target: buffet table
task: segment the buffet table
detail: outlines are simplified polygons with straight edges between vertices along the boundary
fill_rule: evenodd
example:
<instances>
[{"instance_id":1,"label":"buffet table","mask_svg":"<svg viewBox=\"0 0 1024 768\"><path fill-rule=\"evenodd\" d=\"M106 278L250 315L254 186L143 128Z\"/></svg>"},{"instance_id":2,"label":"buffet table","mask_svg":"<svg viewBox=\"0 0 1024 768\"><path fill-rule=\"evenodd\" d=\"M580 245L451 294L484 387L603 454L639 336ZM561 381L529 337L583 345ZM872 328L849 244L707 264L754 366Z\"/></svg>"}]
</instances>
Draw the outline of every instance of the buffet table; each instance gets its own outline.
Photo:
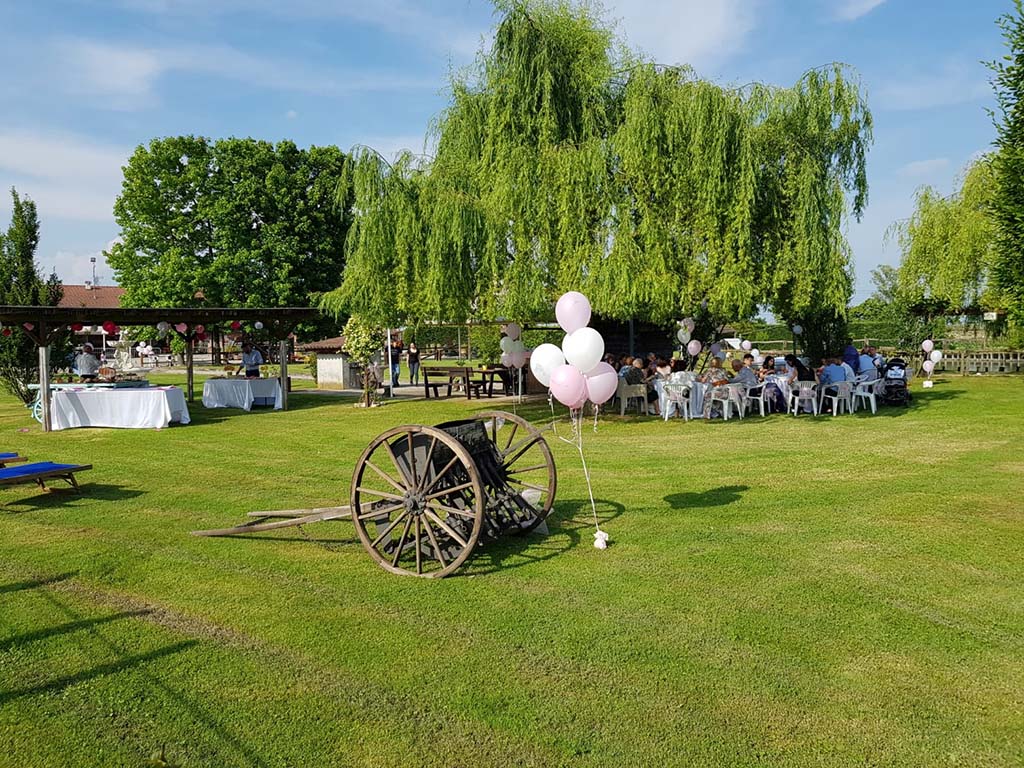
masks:
<instances>
[{"instance_id":1,"label":"buffet table","mask_svg":"<svg viewBox=\"0 0 1024 768\"><path fill-rule=\"evenodd\" d=\"M282 394L279 380L275 378L247 379L238 378L216 378L206 380L203 389L203 405L208 408L239 408L250 411L255 401L259 401L258 405L272 400L274 410L282 409Z\"/></svg>"},{"instance_id":2,"label":"buffet table","mask_svg":"<svg viewBox=\"0 0 1024 768\"><path fill-rule=\"evenodd\" d=\"M51 396L51 411L52 429L57 430L84 427L100 427L142 429L167 427L172 421L188 425L190 418L183 391L176 387L124 388L103 389L78 387L55 390Z\"/></svg>"}]
</instances>

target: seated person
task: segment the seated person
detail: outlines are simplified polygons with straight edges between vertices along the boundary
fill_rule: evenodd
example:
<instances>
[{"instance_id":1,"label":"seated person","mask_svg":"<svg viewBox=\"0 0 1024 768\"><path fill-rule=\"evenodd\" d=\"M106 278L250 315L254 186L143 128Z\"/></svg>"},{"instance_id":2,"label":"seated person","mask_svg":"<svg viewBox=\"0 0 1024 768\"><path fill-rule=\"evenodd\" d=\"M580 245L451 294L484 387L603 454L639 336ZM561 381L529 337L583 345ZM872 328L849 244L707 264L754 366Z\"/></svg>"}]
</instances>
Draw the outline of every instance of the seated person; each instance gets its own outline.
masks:
<instances>
[{"instance_id":1,"label":"seated person","mask_svg":"<svg viewBox=\"0 0 1024 768\"><path fill-rule=\"evenodd\" d=\"M99 361L94 354L94 348L89 342L83 345L82 352L75 358L75 368L80 378L84 381L96 381L100 365Z\"/></svg>"},{"instance_id":2,"label":"seated person","mask_svg":"<svg viewBox=\"0 0 1024 768\"><path fill-rule=\"evenodd\" d=\"M731 362L734 375L732 382L742 384L748 388L756 387L760 385L760 381L754 371L739 360L735 360Z\"/></svg>"},{"instance_id":3,"label":"seated person","mask_svg":"<svg viewBox=\"0 0 1024 768\"><path fill-rule=\"evenodd\" d=\"M857 377L854 369L844 360L840 362L840 364L844 371L846 378L845 380L851 382L855 381Z\"/></svg>"},{"instance_id":4,"label":"seated person","mask_svg":"<svg viewBox=\"0 0 1024 768\"><path fill-rule=\"evenodd\" d=\"M748 352L744 354L742 359L743 365L750 369L757 375L757 372L755 368L755 360L753 354Z\"/></svg>"},{"instance_id":5,"label":"seated person","mask_svg":"<svg viewBox=\"0 0 1024 768\"><path fill-rule=\"evenodd\" d=\"M873 358L870 353L871 348L865 347L862 351L858 359L858 374L866 380L871 381L876 380L879 376L878 369Z\"/></svg>"},{"instance_id":6,"label":"seated person","mask_svg":"<svg viewBox=\"0 0 1024 768\"><path fill-rule=\"evenodd\" d=\"M659 415L658 402L658 396L651 383L650 377L645 376L644 361L642 357L633 358L633 364L625 372L623 376L625 383L629 385L647 384L647 390L646 395L648 404L654 403L654 407L655 415Z\"/></svg>"},{"instance_id":7,"label":"seated person","mask_svg":"<svg viewBox=\"0 0 1024 768\"><path fill-rule=\"evenodd\" d=\"M621 358L619 370L619 376L625 378L626 374L633 366L634 357L626 355Z\"/></svg>"},{"instance_id":8,"label":"seated person","mask_svg":"<svg viewBox=\"0 0 1024 768\"><path fill-rule=\"evenodd\" d=\"M787 354L784 359L790 372L788 378L788 380L791 385L796 381L815 382L816 378L814 371L809 368L793 354Z\"/></svg>"},{"instance_id":9,"label":"seated person","mask_svg":"<svg viewBox=\"0 0 1024 768\"><path fill-rule=\"evenodd\" d=\"M712 398L716 396L721 397L729 395L728 385L730 381L729 377L723 366L722 362L718 357L713 357L708 371L701 375L699 379L710 385L704 396L703 416L707 419L712 418Z\"/></svg>"},{"instance_id":10,"label":"seated person","mask_svg":"<svg viewBox=\"0 0 1024 768\"><path fill-rule=\"evenodd\" d=\"M823 386L834 384L839 382L846 381L846 373L838 358L833 357L824 359L825 364L822 369L820 381Z\"/></svg>"},{"instance_id":11,"label":"seated person","mask_svg":"<svg viewBox=\"0 0 1024 768\"><path fill-rule=\"evenodd\" d=\"M659 357L656 362L655 372L658 378L667 379L672 372L672 367L667 359L663 357Z\"/></svg>"},{"instance_id":12,"label":"seated person","mask_svg":"<svg viewBox=\"0 0 1024 768\"><path fill-rule=\"evenodd\" d=\"M757 373L759 379L763 380L767 376L775 373L775 360L773 356L769 355L764 357L762 366Z\"/></svg>"}]
</instances>

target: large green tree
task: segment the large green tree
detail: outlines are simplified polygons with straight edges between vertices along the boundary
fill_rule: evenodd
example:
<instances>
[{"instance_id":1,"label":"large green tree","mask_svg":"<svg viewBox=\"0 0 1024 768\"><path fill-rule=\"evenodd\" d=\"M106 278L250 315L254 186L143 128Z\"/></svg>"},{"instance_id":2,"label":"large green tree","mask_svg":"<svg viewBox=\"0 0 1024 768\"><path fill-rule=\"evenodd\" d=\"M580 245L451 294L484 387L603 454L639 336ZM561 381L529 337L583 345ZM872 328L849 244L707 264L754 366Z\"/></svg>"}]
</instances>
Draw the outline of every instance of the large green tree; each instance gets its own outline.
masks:
<instances>
[{"instance_id":1,"label":"large green tree","mask_svg":"<svg viewBox=\"0 0 1024 768\"><path fill-rule=\"evenodd\" d=\"M850 294L850 254L841 226L848 211L859 217L867 200L865 157L873 123L856 80L840 65L809 72L789 89L755 85L733 90L698 78L688 67L662 67L628 52L589 7L556 2L506 2L492 45L480 54L475 66L453 78L451 103L431 128L435 154L428 162L407 154L392 165L368 148L353 153L340 194L353 196L357 214L346 246L348 257L342 285L324 303L336 311L358 311L387 324L422 318L460 322L468 317L529 319L550 316L553 298L569 288L586 291L599 314L615 318L639 317L661 322L693 311L706 300L711 314L740 320L765 305L789 320L821 310L842 314Z\"/></svg>"},{"instance_id":2,"label":"large green tree","mask_svg":"<svg viewBox=\"0 0 1024 768\"><path fill-rule=\"evenodd\" d=\"M909 306L929 307L931 314L976 314L982 309L998 303L993 277L997 261L996 230L992 216L996 165L990 155L977 160L966 170L958 190L950 196L943 196L932 187L923 187L917 192L915 209L910 217L895 224L889 232L899 245L902 255L896 289L900 301Z\"/></svg>"},{"instance_id":3,"label":"large green tree","mask_svg":"<svg viewBox=\"0 0 1024 768\"><path fill-rule=\"evenodd\" d=\"M1002 59L991 63L998 106L997 125L998 132L994 192L991 202L997 237L996 257L993 271L995 281L1002 291L1002 299L1018 327L1024 328L1024 5L1021 0L1014 0L1014 10L1001 17L999 21L1008 50Z\"/></svg>"},{"instance_id":4,"label":"large green tree","mask_svg":"<svg viewBox=\"0 0 1024 768\"><path fill-rule=\"evenodd\" d=\"M125 167L123 187L113 209L122 234L107 257L124 292L127 306L185 306L195 304L198 295L207 305L235 307L274 306L308 306L319 294L335 287L344 264L344 238L350 221L346 201L336 204L336 193L346 157L335 146L301 149L288 140L275 144L251 139L210 140L202 137L184 136L152 140L148 146L139 146Z\"/></svg>"},{"instance_id":5,"label":"large green tree","mask_svg":"<svg viewBox=\"0 0 1024 768\"><path fill-rule=\"evenodd\" d=\"M40 234L40 227L36 205L30 198L22 197L12 188L12 216L9 229L0 232L0 305L55 306L60 302L63 293L60 281L54 273L43 281L35 260ZM15 328L7 335L0 335L0 379L7 390L27 403L32 401L36 394L27 388L30 383L38 381L38 358L36 345L23 329ZM53 340L51 347L51 372L66 366L70 344L66 333Z\"/></svg>"}]
</instances>

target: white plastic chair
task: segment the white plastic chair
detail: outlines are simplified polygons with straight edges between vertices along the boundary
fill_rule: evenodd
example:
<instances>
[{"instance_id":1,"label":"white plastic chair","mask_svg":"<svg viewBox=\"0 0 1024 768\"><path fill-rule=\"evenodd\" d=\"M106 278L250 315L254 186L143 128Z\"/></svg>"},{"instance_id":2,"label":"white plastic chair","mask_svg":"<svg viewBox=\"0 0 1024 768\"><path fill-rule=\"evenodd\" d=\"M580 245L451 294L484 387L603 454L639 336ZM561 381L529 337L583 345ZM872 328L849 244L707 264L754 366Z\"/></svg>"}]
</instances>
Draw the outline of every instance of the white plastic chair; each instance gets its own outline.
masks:
<instances>
[{"instance_id":1,"label":"white plastic chair","mask_svg":"<svg viewBox=\"0 0 1024 768\"><path fill-rule=\"evenodd\" d=\"M680 383L670 382L665 385L665 398L663 414L664 420L667 421L674 412L678 412L682 414L684 421L688 421L691 417L690 408L690 392L689 387Z\"/></svg>"},{"instance_id":2,"label":"white plastic chair","mask_svg":"<svg viewBox=\"0 0 1024 768\"><path fill-rule=\"evenodd\" d=\"M642 410L644 415L648 415L647 389L647 385L643 383L632 385L627 384L624 378L620 378L618 382L616 395L620 400L620 415L624 416L626 411L629 400L638 399L638 413Z\"/></svg>"},{"instance_id":3,"label":"white plastic chair","mask_svg":"<svg viewBox=\"0 0 1024 768\"><path fill-rule=\"evenodd\" d=\"M815 417L819 412L818 399L816 390L817 382L801 381L795 381L791 389L789 399L790 412L795 416L799 413L801 403L810 403Z\"/></svg>"},{"instance_id":4,"label":"white plastic chair","mask_svg":"<svg viewBox=\"0 0 1024 768\"><path fill-rule=\"evenodd\" d=\"M837 416L842 407L845 406L847 413L853 413L853 385L851 382L843 381L828 385L822 393L822 403L827 399L832 401L832 415Z\"/></svg>"},{"instance_id":5,"label":"white plastic chair","mask_svg":"<svg viewBox=\"0 0 1024 768\"><path fill-rule=\"evenodd\" d=\"M852 397L853 412L855 413L859 402L866 408L869 404L873 415L877 413L877 398L876 389L882 379L874 379L859 382L853 392Z\"/></svg>"},{"instance_id":6,"label":"white plastic chair","mask_svg":"<svg viewBox=\"0 0 1024 768\"><path fill-rule=\"evenodd\" d=\"M763 417L765 414L764 389L764 383L753 385L746 387L744 403L747 411L751 410L755 402L759 408L760 415Z\"/></svg>"},{"instance_id":7,"label":"white plastic chair","mask_svg":"<svg viewBox=\"0 0 1024 768\"><path fill-rule=\"evenodd\" d=\"M732 406L734 403L734 395L730 385L720 385L712 388L710 392L706 396L710 395L712 409L716 402L722 405L723 420L727 420L731 417Z\"/></svg>"}]
</instances>

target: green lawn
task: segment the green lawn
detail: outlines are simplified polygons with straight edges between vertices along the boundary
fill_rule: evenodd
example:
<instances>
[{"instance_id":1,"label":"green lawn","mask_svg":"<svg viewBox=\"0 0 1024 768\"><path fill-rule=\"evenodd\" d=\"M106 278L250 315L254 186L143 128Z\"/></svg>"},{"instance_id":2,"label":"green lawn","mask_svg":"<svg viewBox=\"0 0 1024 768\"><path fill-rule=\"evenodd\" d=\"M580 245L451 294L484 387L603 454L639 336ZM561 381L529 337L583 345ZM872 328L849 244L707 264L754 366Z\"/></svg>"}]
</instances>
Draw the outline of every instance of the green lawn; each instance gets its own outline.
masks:
<instances>
[{"instance_id":1,"label":"green lawn","mask_svg":"<svg viewBox=\"0 0 1024 768\"><path fill-rule=\"evenodd\" d=\"M160 431L81 430L43 435L18 403L0 400L0 447L37 459L93 462L82 496L38 494L28 486L4 490L0 512L0 766L140 766L161 744L180 766L1020 766L1024 757L1024 378L944 378L929 392L916 387L913 408L839 418L783 417L706 424L608 417L584 438L610 549L595 551L580 464L571 447L552 438L561 483L549 536L513 540L479 551L456 576L440 582L393 576L372 563L343 521L244 539L196 539L189 530L232 524L248 511L346 503L352 465L372 436L397 423L444 421L490 404L454 399L356 409L349 400L296 393L288 413L193 410L193 425ZM540 421L547 404L525 409Z\"/></svg>"}]
</instances>

